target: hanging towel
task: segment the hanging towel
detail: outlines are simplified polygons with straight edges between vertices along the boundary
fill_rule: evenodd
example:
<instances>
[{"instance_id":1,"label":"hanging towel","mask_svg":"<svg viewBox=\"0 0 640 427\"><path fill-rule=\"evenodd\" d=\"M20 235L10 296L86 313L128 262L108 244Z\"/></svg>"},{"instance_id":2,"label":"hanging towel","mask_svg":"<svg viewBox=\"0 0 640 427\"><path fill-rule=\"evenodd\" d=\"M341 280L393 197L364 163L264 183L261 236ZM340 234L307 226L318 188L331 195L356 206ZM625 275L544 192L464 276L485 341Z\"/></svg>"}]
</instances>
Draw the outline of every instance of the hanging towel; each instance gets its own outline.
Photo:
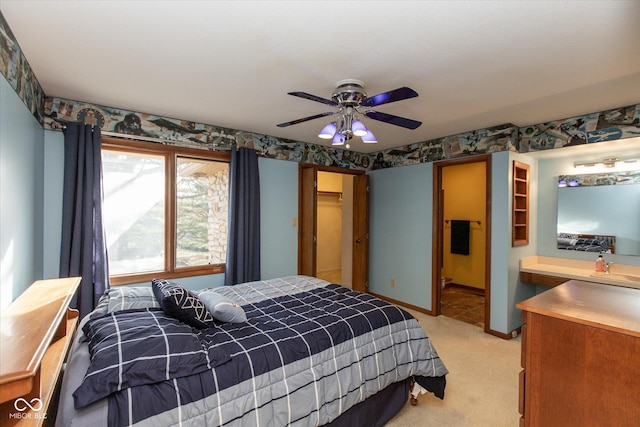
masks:
<instances>
[{"instance_id":1,"label":"hanging towel","mask_svg":"<svg viewBox=\"0 0 640 427\"><path fill-rule=\"evenodd\" d=\"M470 222L469 220L452 220L451 224L451 248L450 252L453 254L469 255Z\"/></svg>"}]
</instances>

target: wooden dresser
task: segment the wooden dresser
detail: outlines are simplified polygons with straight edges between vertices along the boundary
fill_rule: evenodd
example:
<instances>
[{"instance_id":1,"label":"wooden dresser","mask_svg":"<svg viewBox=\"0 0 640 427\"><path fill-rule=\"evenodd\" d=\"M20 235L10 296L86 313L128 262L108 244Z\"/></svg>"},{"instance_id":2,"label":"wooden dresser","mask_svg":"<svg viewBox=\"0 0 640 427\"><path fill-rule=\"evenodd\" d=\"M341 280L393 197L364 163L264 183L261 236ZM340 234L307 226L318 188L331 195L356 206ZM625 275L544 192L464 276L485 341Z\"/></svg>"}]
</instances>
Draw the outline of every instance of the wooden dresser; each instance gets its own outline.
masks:
<instances>
[{"instance_id":1,"label":"wooden dresser","mask_svg":"<svg viewBox=\"0 0 640 427\"><path fill-rule=\"evenodd\" d=\"M548 427L557 426L640 426L640 290L636 289L572 280L516 305L523 313L522 344L519 409L521 416L520 425Z\"/></svg>"},{"instance_id":2,"label":"wooden dresser","mask_svg":"<svg viewBox=\"0 0 640 427\"><path fill-rule=\"evenodd\" d=\"M52 423L56 405L54 397L65 359L78 323L78 311L69 308L70 302L80 283L81 277L67 278L36 281L3 311L0 320L1 331L0 354L0 426L38 426Z\"/></svg>"}]
</instances>

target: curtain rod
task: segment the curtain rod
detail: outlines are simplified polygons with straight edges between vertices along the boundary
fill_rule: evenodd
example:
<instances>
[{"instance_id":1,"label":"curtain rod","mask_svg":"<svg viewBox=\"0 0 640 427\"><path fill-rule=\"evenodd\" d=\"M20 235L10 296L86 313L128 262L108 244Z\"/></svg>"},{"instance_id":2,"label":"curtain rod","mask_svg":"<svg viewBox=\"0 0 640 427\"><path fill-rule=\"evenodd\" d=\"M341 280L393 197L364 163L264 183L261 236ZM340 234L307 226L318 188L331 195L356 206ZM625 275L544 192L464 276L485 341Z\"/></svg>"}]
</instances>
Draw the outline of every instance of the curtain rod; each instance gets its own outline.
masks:
<instances>
[{"instance_id":1,"label":"curtain rod","mask_svg":"<svg viewBox=\"0 0 640 427\"><path fill-rule=\"evenodd\" d=\"M163 139L138 135L125 134L102 130L100 135L105 136L138 141L144 141L158 143L166 145L174 145L190 147L185 145L180 141L165 140ZM254 145L252 141L245 141L242 145L234 141L232 146L239 146L241 145L248 148L254 148L259 156L265 156L266 150L252 147ZM66 122L62 120L53 118L53 122L57 123L57 127L51 127L51 130L56 130L60 131L66 128ZM92 120L87 116L84 121L80 122L80 120L74 123L82 123L91 125L93 129L97 123L92 123ZM231 147L226 149L218 147L215 151L224 152L230 152ZM191 147L207 151L211 151L209 148Z\"/></svg>"}]
</instances>

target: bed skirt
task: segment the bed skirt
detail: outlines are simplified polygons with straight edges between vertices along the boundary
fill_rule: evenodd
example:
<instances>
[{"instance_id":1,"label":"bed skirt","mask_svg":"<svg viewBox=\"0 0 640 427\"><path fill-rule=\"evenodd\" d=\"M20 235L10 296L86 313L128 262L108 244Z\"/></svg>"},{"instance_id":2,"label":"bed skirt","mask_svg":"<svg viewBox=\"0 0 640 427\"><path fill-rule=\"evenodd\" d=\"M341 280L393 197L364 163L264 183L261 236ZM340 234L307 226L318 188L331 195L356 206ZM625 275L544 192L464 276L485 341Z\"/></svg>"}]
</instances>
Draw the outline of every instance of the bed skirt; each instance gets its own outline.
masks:
<instances>
[{"instance_id":1,"label":"bed skirt","mask_svg":"<svg viewBox=\"0 0 640 427\"><path fill-rule=\"evenodd\" d=\"M394 383L362 402L357 404L342 414L337 419L326 425L332 427L348 427L361 426L382 427L401 410L405 403L408 401L411 378L406 379L406 380Z\"/></svg>"}]
</instances>

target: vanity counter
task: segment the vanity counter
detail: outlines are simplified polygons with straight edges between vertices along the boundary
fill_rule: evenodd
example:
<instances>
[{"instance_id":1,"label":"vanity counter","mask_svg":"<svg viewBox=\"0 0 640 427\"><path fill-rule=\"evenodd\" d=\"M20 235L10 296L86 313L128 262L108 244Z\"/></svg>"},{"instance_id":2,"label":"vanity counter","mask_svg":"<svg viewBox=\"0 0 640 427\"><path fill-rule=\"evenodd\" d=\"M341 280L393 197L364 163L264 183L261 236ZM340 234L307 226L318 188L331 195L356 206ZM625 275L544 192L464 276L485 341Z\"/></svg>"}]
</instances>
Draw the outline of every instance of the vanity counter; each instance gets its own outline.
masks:
<instances>
[{"instance_id":1,"label":"vanity counter","mask_svg":"<svg viewBox=\"0 0 640 427\"><path fill-rule=\"evenodd\" d=\"M595 261L588 261L539 256L533 256L520 259L520 271L521 281L550 286L555 286L570 280L578 280L640 289L640 267L619 264L613 263L610 273L595 273Z\"/></svg>"},{"instance_id":2,"label":"vanity counter","mask_svg":"<svg viewBox=\"0 0 640 427\"><path fill-rule=\"evenodd\" d=\"M583 281L570 281L517 304L523 315L522 342L519 407L522 426L636 426L640 417L640 407L637 403L640 378L640 364L636 363L640 344L640 313L638 309L640 290L614 286L605 286Z\"/></svg>"}]
</instances>

